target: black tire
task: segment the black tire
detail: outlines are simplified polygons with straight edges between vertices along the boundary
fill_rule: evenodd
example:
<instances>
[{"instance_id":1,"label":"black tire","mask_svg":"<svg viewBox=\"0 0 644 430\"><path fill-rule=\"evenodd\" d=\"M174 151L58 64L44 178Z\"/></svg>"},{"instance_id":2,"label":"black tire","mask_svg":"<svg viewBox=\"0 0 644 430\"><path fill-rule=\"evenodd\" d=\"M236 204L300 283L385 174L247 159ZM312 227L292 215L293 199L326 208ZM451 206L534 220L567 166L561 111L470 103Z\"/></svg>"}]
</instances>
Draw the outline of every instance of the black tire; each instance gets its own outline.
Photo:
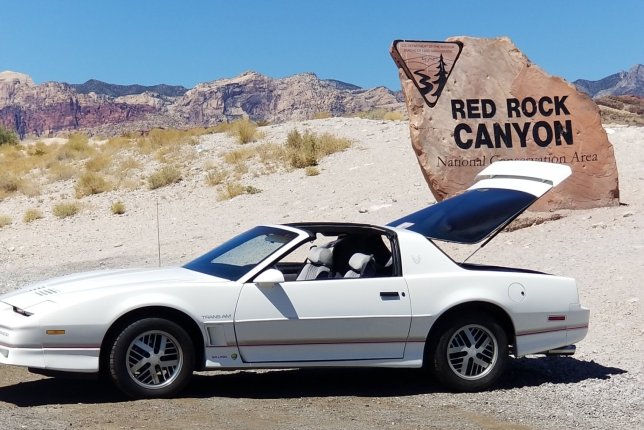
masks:
<instances>
[{"instance_id":1,"label":"black tire","mask_svg":"<svg viewBox=\"0 0 644 430\"><path fill-rule=\"evenodd\" d=\"M426 364L433 377L450 390L461 392L473 392L489 389L503 373L508 361L508 345L507 334L497 320L487 314L479 313L473 313L469 315L454 317L437 327L439 331L428 345L426 353Z\"/></svg>"},{"instance_id":2,"label":"black tire","mask_svg":"<svg viewBox=\"0 0 644 430\"><path fill-rule=\"evenodd\" d=\"M119 389L128 396L135 398L148 398L169 397L178 394L190 380L194 368L195 358L194 346L190 337L184 329L174 322L158 318L146 318L134 322L127 326L115 339L111 346L109 357L109 373L112 380Z\"/></svg>"}]
</instances>

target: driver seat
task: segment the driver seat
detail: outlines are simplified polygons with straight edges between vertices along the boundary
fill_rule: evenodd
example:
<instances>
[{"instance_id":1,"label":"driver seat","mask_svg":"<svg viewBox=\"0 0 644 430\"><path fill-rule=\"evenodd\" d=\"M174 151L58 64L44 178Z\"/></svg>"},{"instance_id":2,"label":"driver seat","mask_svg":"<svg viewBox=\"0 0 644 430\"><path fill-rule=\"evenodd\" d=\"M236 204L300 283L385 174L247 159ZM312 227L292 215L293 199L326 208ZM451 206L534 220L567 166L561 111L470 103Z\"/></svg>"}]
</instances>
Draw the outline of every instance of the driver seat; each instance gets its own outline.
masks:
<instances>
[{"instance_id":1,"label":"driver seat","mask_svg":"<svg viewBox=\"0 0 644 430\"><path fill-rule=\"evenodd\" d=\"M308 263L304 266L298 275L296 281L306 280L325 279L329 278L331 273L331 267L333 259L332 251L327 248L313 246L309 251L307 259Z\"/></svg>"}]
</instances>

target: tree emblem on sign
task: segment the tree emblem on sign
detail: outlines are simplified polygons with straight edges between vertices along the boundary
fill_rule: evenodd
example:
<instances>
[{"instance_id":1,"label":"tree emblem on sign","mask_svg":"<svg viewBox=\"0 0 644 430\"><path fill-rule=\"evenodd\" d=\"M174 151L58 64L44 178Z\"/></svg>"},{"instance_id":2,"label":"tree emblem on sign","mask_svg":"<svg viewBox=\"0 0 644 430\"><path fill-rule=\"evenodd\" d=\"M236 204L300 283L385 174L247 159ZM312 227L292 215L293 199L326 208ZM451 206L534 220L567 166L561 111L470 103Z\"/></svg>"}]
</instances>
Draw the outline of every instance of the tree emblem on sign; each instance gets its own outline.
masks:
<instances>
[{"instance_id":1,"label":"tree emblem on sign","mask_svg":"<svg viewBox=\"0 0 644 430\"><path fill-rule=\"evenodd\" d=\"M435 106L445 86L462 49L462 42L428 42L396 40L393 44L390 52L395 62L404 72L409 80L410 78L430 108Z\"/></svg>"}]
</instances>

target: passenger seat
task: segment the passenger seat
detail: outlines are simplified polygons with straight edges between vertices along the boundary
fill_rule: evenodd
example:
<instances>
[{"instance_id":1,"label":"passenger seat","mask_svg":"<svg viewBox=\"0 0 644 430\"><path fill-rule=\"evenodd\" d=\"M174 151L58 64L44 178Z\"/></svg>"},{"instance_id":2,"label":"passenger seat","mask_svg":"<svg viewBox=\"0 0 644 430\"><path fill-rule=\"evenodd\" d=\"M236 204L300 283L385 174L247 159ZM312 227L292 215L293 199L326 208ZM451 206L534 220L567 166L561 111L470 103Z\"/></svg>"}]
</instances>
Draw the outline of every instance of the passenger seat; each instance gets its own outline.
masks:
<instances>
[{"instance_id":1,"label":"passenger seat","mask_svg":"<svg viewBox=\"0 0 644 430\"><path fill-rule=\"evenodd\" d=\"M352 255L349 261L349 265L351 269L345 273L344 278L352 278L369 277L375 275L375 261L372 255L369 255L360 253L356 253Z\"/></svg>"}]
</instances>

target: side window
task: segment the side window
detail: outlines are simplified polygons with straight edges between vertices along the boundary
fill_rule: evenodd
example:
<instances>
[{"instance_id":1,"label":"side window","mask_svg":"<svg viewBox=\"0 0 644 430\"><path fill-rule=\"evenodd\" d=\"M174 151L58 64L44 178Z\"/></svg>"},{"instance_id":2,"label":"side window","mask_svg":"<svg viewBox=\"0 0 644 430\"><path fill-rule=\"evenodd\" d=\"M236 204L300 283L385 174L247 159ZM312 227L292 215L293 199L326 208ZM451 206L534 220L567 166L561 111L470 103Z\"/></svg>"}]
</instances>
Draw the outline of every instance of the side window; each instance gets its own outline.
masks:
<instances>
[{"instance_id":1,"label":"side window","mask_svg":"<svg viewBox=\"0 0 644 430\"><path fill-rule=\"evenodd\" d=\"M304 244L291 252L276 265L284 273L286 281L303 281L329 279L379 277L389 277L395 275L395 262L393 256L393 244L387 236L379 233L369 231L364 233L342 234L338 236L326 236L319 233L315 239Z\"/></svg>"}]
</instances>

